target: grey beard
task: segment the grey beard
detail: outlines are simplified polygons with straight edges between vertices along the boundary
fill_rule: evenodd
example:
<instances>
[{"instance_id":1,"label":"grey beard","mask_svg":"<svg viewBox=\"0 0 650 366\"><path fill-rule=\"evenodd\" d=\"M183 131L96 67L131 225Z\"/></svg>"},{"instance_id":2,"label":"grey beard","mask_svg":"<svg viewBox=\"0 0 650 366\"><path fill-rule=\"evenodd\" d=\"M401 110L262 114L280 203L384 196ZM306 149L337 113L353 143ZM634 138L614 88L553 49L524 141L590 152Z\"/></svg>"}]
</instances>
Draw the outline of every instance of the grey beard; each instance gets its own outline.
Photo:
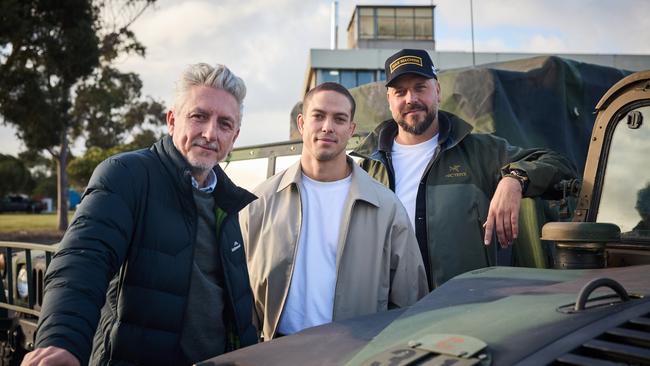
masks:
<instances>
[{"instance_id":1,"label":"grey beard","mask_svg":"<svg viewBox=\"0 0 650 366\"><path fill-rule=\"evenodd\" d=\"M190 165L192 173L202 175L200 174L206 173L213 169L216 164L208 166L207 164L203 164L192 162L190 162Z\"/></svg>"},{"instance_id":2,"label":"grey beard","mask_svg":"<svg viewBox=\"0 0 650 366\"><path fill-rule=\"evenodd\" d=\"M406 132L415 135L422 135L432 124L435 119L437 111L436 112L427 114L422 122L417 123L413 126L409 125L404 119L397 121L398 125Z\"/></svg>"}]
</instances>

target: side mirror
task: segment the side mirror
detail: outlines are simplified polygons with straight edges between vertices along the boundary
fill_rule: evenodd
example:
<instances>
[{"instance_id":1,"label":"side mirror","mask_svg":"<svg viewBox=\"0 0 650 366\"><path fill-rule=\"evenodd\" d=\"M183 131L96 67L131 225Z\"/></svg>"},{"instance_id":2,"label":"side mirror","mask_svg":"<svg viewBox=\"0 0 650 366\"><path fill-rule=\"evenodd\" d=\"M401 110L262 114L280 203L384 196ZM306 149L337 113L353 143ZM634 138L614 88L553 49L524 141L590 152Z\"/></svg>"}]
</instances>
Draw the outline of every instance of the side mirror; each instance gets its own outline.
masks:
<instances>
[{"instance_id":1,"label":"side mirror","mask_svg":"<svg viewBox=\"0 0 650 366\"><path fill-rule=\"evenodd\" d=\"M554 241L556 250L554 264L554 268L561 269L581 269L604 268L606 264L606 256L605 252L606 244L620 242L620 229L617 225L608 223L582 222L551 222L543 226L542 231L542 240Z\"/></svg>"}]
</instances>

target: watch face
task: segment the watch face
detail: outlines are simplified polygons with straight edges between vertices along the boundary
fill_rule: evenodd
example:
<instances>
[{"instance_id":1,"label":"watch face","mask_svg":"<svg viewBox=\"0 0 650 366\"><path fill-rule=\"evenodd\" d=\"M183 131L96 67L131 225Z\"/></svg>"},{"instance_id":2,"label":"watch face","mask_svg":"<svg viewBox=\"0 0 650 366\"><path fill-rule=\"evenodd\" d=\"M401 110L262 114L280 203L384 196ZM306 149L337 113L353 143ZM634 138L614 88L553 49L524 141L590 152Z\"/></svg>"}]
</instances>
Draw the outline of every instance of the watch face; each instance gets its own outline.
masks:
<instances>
[{"instance_id":1,"label":"watch face","mask_svg":"<svg viewBox=\"0 0 650 366\"><path fill-rule=\"evenodd\" d=\"M504 177L510 177L514 178L518 180L521 186L523 192L526 190L528 181L528 177L527 177L526 173L520 170L512 169L509 173L504 175Z\"/></svg>"},{"instance_id":2,"label":"watch face","mask_svg":"<svg viewBox=\"0 0 650 366\"><path fill-rule=\"evenodd\" d=\"M520 178L527 179L527 177L526 173L522 171L517 169L514 169L510 171L510 175L511 174L515 176Z\"/></svg>"}]
</instances>

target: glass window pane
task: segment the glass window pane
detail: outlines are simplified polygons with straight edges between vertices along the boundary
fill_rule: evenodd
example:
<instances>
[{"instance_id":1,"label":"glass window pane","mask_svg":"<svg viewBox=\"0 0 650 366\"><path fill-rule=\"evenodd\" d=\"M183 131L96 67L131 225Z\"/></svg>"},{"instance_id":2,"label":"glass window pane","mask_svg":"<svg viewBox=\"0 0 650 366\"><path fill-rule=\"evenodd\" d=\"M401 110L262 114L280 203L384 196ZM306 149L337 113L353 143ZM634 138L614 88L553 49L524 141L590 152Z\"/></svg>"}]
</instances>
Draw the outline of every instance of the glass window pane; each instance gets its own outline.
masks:
<instances>
[{"instance_id":1,"label":"glass window pane","mask_svg":"<svg viewBox=\"0 0 650 366\"><path fill-rule=\"evenodd\" d=\"M397 38L404 39L414 39L414 31L413 18L396 18L396 34Z\"/></svg>"},{"instance_id":2,"label":"glass window pane","mask_svg":"<svg viewBox=\"0 0 650 366\"><path fill-rule=\"evenodd\" d=\"M395 9L393 8L377 8L377 15L379 16L383 16L394 17L395 13Z\"/></svg>"},{"instance_id":3,"label":"glass window pane","mask_svg":"<svg viewBox=\"0 0 650 366\"><path fill-rule=\"evenodd\" d=\"M414 9L412 8L396 8L395 10L397 18L398 17L413 17L414 13Z\"/></svg>"},{"instance_id":4,"label":"glass window pane","mask_svg":"<svg viewBox=\"0 0 650 366\"><path fill-rule=\"evenodd\" d=\"M379 73L379 78L378 80L384 81L386 80L385 71L386 70L380 70Z\"/></svg>"},{"instance_id":5,"label":"glass window pane","mask_svg":"<svg viewBox=\"0 0 650 366\"><path fill-rule=\"evenodd\" d=\"M432 12L431 8L415 8L415 16L418 17L427 17L432 18Z\"/></svg>"},{"instance_id":6,"label":"glass window pane","mask_svg":"<svg viewBox=\"0 0 650 366\"><path fill-rule=\"evenodd\" d=\"M374 38L375 34L374 23L374 18L371 16L362 16L361 18L360 16L359 33L359 38Z\"/></svg>"},{"instance_id":7,"label":"glass window pane","mask_svg":"<svg viewBox=\"0 0 650 366\"><path fill-rule=\"evenodd\" d=\"M276 166L275 173L277 173L288 168L300 159L300 154L296 154L298 155L281 156L276 158Z\"/></svg>"},{"instance_id":8,"label":"glass window pane","mask_svg":"<svg viewBox=\"0 0 650 366\"><path fill-rule=\"evenodd\" d=\"M415 39L422 40L433 40L433 26L431 18L415 18Z\"/></svg>"},{"instance_id":9,"label":"glass window pane","mask_svg":"<svg viewBox=\"0 0 650 366\"><path fill-rule=\"evenodd\" d=\"M373 16L373 8L360 7L358 10L359 15L364 16Z\"/></svg>"},{"instance_id":10,"label":"glass window pane","mask_svg":"<svg viewBox=\"0 0 650 366\"><path fill-rule=\"evenodd\" d=\"M627 113L617 125L612 137L603 184L603 188L596 222L614 223L620 227L622 239L633 239L650 240L650 171L647 158L650 154L650 127L650 123L643 123L638 129L630 128L627 123ZM646 106L635 109L632 113L641 113L644 122L650 120L650 107Z\"/></svg>"},{"instance_id":11,"label":"glass window pane","mask_svg":"<svg viewBox=\"0 0 650 366\"><path fill-rule=\"evenodd\" d=\"M395 38L395 17L377 17L378 25L378 38Z\"/></svg>"},{"instance_id":12,"label":"glass window pane","mask_svg":"<svg viewBox=\"0 0 650 366\"><path fill-rule=\"evenodd\" d=\"M347 70L346 71L342 71L340 74L341 78L340 84L346 87L347 88L351 88L357 86L356 79L355 71Z\"/></svg>"},{"instance_id":13,"label":"glass window pane","mask_svg":"<svg viewBox=\"0 0 650 366\"><path fill-rule=\"evenodd\" d=\"M361 85L369 83L374 82L374 71L358 71L357 74L357 85Z\"/></svg>"},{"instance_id":14,"label":"glass window pane","mask_svg":"<svg viewBox=\"0 0 650 366\"><path fill-rule=\"evenodd\" d=\"M264 181L266 177L268 162L268 158L259 158L261 159L256 159L235 161L227 163L223 162L219 164L231 180L237 185L249 190L251 190Z\"/></svg>"},{"instance_id":15,"label":"glass window pane","mask_svg":"<svg viewBox=\"0 0 650 366\"><path fill-rule=\"evenodd\" d=\"M322 69L318 71L317 84L320 84L326 82L339 82L339 74L338 70Z\"/></svg>"}]
</instances>

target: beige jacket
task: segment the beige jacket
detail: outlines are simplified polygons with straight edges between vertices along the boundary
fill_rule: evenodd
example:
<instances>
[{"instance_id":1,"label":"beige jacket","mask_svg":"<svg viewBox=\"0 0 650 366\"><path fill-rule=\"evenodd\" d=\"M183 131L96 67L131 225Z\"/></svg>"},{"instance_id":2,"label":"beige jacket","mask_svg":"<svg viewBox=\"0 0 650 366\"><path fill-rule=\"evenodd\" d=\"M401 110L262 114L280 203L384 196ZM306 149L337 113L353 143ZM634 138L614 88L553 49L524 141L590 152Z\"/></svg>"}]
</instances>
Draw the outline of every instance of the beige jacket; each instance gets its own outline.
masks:
<instances>
[{"instance_id":1,"label":"beige jacket","mask_svg":"<svg viewBox=\"0 0 650 366\"><path fill-rule=\"evenodd\" d=\"M417 241L404 208L392 192L369 176L348 157L348 162L353 167L350 191L344 209L344 215L341 219L336 265L337 276L334 302L333 319L339 320L386 310L390 308L411 305L428 292L426 277ZM240 219L251 284L255 300L255 308L264 340L272 339L275 334L286 299L291 281L301 226L301 200L298 185L302 177L300 161L286 170L270 178L253 191L259 198L241 211Z\"/></svg>"}]
</instances>

